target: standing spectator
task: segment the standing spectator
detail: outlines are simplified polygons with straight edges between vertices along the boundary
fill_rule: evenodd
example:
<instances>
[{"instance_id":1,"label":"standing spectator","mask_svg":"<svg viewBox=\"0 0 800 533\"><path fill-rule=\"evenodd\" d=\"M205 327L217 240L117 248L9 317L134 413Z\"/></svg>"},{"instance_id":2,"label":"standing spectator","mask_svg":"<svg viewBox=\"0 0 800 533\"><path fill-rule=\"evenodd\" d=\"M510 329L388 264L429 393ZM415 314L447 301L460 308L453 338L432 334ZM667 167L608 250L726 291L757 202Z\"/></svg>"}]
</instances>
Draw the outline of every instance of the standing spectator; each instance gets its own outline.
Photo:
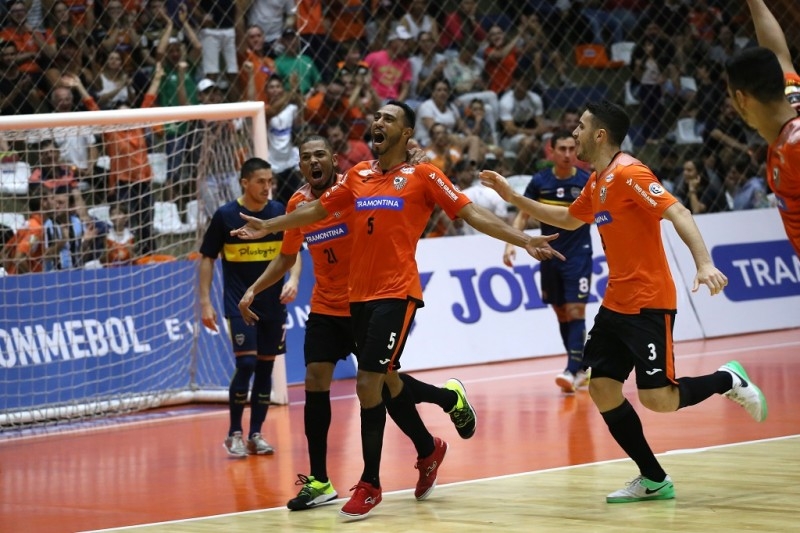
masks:
<instances>
[{"instance_id":1,"label":"standing spectator","mask_svg":"<svg viewBox=\"0 0 800 533\"><path fill-rule=\"evenodd\" d=\"M251 308L260 319L254 324L249 326L242 317L238 304L248 287L254 283L272 260L278 257L282 233L267 235L253 241L246 241L230 234L242 225L241 213L248 214L269 220L286 212L283 205L268 198L272 187L272 175L269 163L255 157L244 162L241 172L242 196L216 210L205 233L200 249L202 256L199 269L199 296L203 325L214 331L219 331L217 313L212 304L211 293L214 265L220 253L223 272L224 296L224 316L228 321L236 368L229 387L229 404L230 426L223 444L228 454L234 457L246 457L247 453L256 455L273 454L275 449L263 438L262 429L269 407L274 359L286 352L285 339L286 305L296 297L300 271L298 266L285 286L282 279L254 298ZM250 386L250 381L253 376L249 430L245 444L242 420Z\"/></svg>"},{"instance_id":2,"label":"standing spectator","mask_svg":"<svg viewBox=\"0 0 800 533\"><path fill-rule=\"evenodd\" d=\"M545 261L541 264L540 277L542 301L552 306L558 321L560 334L567 356L567 364L564 370L556 376L555 381L564 393L572 393L588 383L589 377L586 367L583 363L583 348L586 335L585 318L585 309L590 291L593 264L590 228L587 224L573 231L563 230L542 221L541 230L543 235L558 233L559 237L551 245L567 258L564 262ZM551 205L568 206L577 199L589 179L589 173L576 167L576 142L569 130L558 130L552 136L549 143L552 147L554 166L534 174L524 192L524 197ZM502 258L505 265L512 267L516 254L513 246L507 244ZM523 229L527 226L529 214L521 209L512 224L516 228Z\"/></svg>"},{"instance_id":3,"label":"standing spectator","mask_svg":"<svg viewBox=\"0 0 800 533\"><path fill-rule=\"evenodd\" d=\"M298 173L299 157L298 148L293 142L295 131L299 130L302 120L302 113L301 108L303 101L299 88L299 83L296 75L290 76L289 83L289 90L285 89L284 80L278 75L274 75L268 80L267 89L271 104L265 113L268 121L268 145L270 149L270 160L277 193L275 199L284 205L288 205L288 200L301 183Z\"/></svg>"},{"instance_id":4,"label":"standing spectator","mask_svg":"<svg viewBox=\"0 0 800 533\"><path fill-rule=\"evenodd\" d=\"M269 106L269 99L267 93L267 81L272 75L278 73L274 60L264 52L264 33L259 26L252 25L245 29L244 35L239 35L239 47L240 69L237 86L238 94L245 96L241 100L248 100L261 101ZM251 95L248 88L252 76L255 92Z\"/></svg>"},{"instance_id":5,"label":"standing spectator","mask_svg":"<svg viewBox=\"0 0 800 533\"><path fill-rule=\"evenodd\" d=\"M427 12L428 4L427 0L410 0L406 11L399 20L399 25L404 26L411 36L411 38L419 44L421 39L421 34L426 33L431 37L434 43L438 43L440 37L438 24L435 18Z\"/></svg>"},{"instance_id":6,"label":"standing spectator","mask_svg":"<svg viewBox=\"0 0 800 533\"><path fill-rule=\"evenodd\" d=\"M202 46L202 62L203 74L208 78L214 81L218 80L221 70L220 65L220 57L224 61L227 85L231 86L239 72L235 29L237 17L237 3L226 0L199 0L196 7L200 17L200 38Z\"/></svg>"},{"instance_id":7,"label":"standing spectator","mask_svg":"<svg viewBox=\"0 0 800 533\"><path fill-rule=\"evenodd\" d=\"M439 39L439 45L440 49L452 53L459 49L462 44L467 41L472 40L478 43L482 42L486 36L486 32L482 27L477 17L477 8L478 4L477 0L462 0L456 10L446 15Z\"/></svg>"},{"instance_id":8,"label":"standing spectator","mask_svg":"<svg viewBox=\"0 0 800 533\"><path fill-rule=\"evenodd\" d=\"M297 0L253 0L247 13L247 23L249 28L256 27L262 29L262 42L258 49L260 53L274 58L277 54L273 47L277 44L284 30L288 28L294 28L297 10ZM256 51L256 44L251 42L251 48Z\"/></svg>"},{"instance_id":9,"label":"standing spectator","mask_svg":"<svg viewBox=\"0 0 800 533\"><path fill-rule=\"evenodd\" d=\"M549 128L544 118L544 107L542 99L539 95L531 90L532 83L528 73L518 71L515 74L515 78L511 90L504 93L499 102L499 117L502 129L501 138L501 146L516 157L517 163L521 169L527 169L533 162L540 148L540 136Z\"/></svg>"},{"instance_id":10,"label":"standing spectator","mask_svg":"<svg viewBox=\"0 0 800 533\"><path fill-rule=\"evenodd\" d=\"M341 121L349 133L351 139L363 139L366 131L366 119L358 104L358 94L347 93L345 84L340 76L331 80L326 86L324 91L319 91L308 98L305 103L304 118L308 125L319 130L332 121ZM357 79L364 83L364 76L356 74ZM358 91L358 86L354 86L353 91ZM355 75L347 74L346 76L352 77Z\"/></svg>"},{"instance_id":11,"label":"standing spectator","mask_svg":"<svg viewBox=\"0 0 800 533\"><path fill-rule=\"evenodd\" d=\"M123 58L119 51L111 51L109 54L101 53L101 57L106 57L101 70L95 80L93 85L94 91L97 96L97 104L102 109L109 109L114 108L119 104L127 104L133 100L134 93L130 85L131 79L128 74L124 69Z\"/></svg>"},{"instance_id":12,"label":"standing spectator","mask_svg":"<svg viewBox=\"0 0 800 533\"><path fill-rule=\"evenodd\" d=\"M153 215L152 170L149 163L147 142L143 128L137 127L104 133L105 149L110 158L110 166L108 188L110 198L125 204L136 239L137 250L140 255L148 255L156 250L152 231ZM164 72L158 63L153 78L144 98L141 108L148 108L154 106ZM78 78L73 78L71 82L81 95L84 103L89 110L100 110L99 106L89 94ZM129 109L131 104L121 101L117 106L118 109Z\"/></svg>"},{"instance_id":13,"label":"standing spectator","mask_svg":"<svg viewBox=\"0 0 800 533\"><path fill-rule=\"evenodd\" d=\"M327 137L337 161L338 168L341 172L345 172L360 162L370 160L373 156L372 152L368 145L361 139L349 139L346 125L339 121L333 121L327 125Z\"/></svg>"},{"instance_id":14,"label":"standing spectator","mask_svg":"<svg viewBox=\"0 0 800 533\"><path fill-rule=\"evenodd\" d=\"M307 55L303 54L300 49L301 41L296 31L292 29L285 29L280 42L283 44L283 51L275 60L277 71L284 80L289 80L293 73L298 77L300 90L303 95L307 95L313 88L314 90L321 79L320 72L313 59Z\"/></svg>"},{"instance_id":15,"label":"standing spectator","mask_svg":"<svg viewBox=\"0 0 800 533\"><path fill-rule=\"evenodd\" d=\"M416 53L409 58L412 69L412 79L409 91L409 98L418 103L431 97L434 82L443 77L447 60L446 55L436 52L436 42L431 33L424 31L419 33L416 40L417 44Z\"/></svg>"},{"instance_id":16,"label":"standing spectator","mask_svg":"<svg viewBox=\"0 0 800 533\"><path fill-rule=\"evenodd\" d=\"M493 25L489 30L487 36L488 45L484 51L484 66L488 79L488 88L498 94L505 92L511 85L513 76L518 64L519 56L525 52L519 48L516 36L507 36L506 32L498 25ZM540 72L537 72L537 80L540 76Z\"/></svg>"},{"instance_id":17,"label":"standing spectator","mask_svg":"<svg viewBox=\"0 0 800 533\"><path fill-rule=\"evenodd\" d=\"M49 30L43 31L33 29L27 22L27 16L28 10L24 1L19 0L10 2L8 13L8 20L4 28L0 32L0 39L4 41L10 41L15 43L17 50L17 64L20 71L30 74L37 74L42 72L39 62L56 56L55 40Z\"/></svg>"},{"instance_id":18,"label":"standing spectator","mask_svg":"<svg viewBox=\"0 0 800 533\"><path fill-rule=\"evenodd\" d=\"M99 49L108 54L113 51L118 52L122 60L122 67L125 72L130 75L139 68L142 62L139 50L141 39L134 26L135 19L133 14L125 11L121 0L108 0L101 18L93 34L93 39L99 43Z\"/></svg>"},{"instance_id":19,"label":"standing spectator","mask_svg":"<svg viewBox=\"0 0 800 533\"><path fill-rule=\"evenodd\" d=\"M333 50L333 57L337 62L332 62L329 58L322 72L327 76L331 75L335 70L335 64L345 55L352 44L364 42L365 36L366 11L363 0L333 0L326 6L325 15L328 39Z\"/></svg>"},{"instance_id":20,"label":"standing spectator","mask_svg":"<svg viewBox=\"0 0 800 533\"><path fill-rule=\"evenodd\" d=\"M335 51L329 36L328 20L326 20L323 7L333 2L323 2L319 0L297 0L297 6L295 28L303 44L303 50L310 50L313 54L312 59L316 65L317 71L328 77L331 69L335 63ZM298 43L298 53L302 52ZM286 46L282 41L279 46Z\"/></svg>"},{"instance_id":21,"label":"standing spectator","mask_svg":"<svg viewBox=\"0 0 800 533\"><path fill-rule=\"evenodd\" d=\"M17 59L18 54L16 44L12 41L5 41L0 44L0 92L0 115L34 114L40 107L42 103L40 92L36 89L33 75L22 71L18 68Z\"/></svg>"},{"instance_id":22,"label":"standing spectator","mask_svg":"<svg viewBox=\"0 0 800 533\"><path fill-rule=\"evenodd\" d=\"M409 89L412 77L411 63L408 58L408 49L411 36L403 26L398 26L389 37L386 49L373 52L367 55L364 60L369 66L371 70L371 85L379 97L385 101L390 99L405 100L409 94Z\"/></svg>"},{"instance_id":23,"label":"standing spectator","mask_svg":"<svg viewBox=\"0 0 800 533\"><path fill-rule=\"evenodd\" d=\"M691 254L697 269L693 289L706 284L712 296L721 292L728 283L727 277L715 267L701 235L690 213L669 193L662 188L651 171L638 160L619 150L631 122L623 108L607 101L590 104L575 132L579 158L591 161L596 170L596 187L586 187L569 207L548 205L525 198L514 192L502 176L485 170L481 175L482 181L499 192L504 199L543 222L569 230L597 221L610 269L607 290L584 349L584 364L591 367L590 395L614 439L637 466L639 474L623 488L606 495L606 503L625 503L676 498L673 482L658 461L645 437L640 418L622 391L624 383L635 370L638 397L644 406L656 412L671 412L703 402L715 394L723 395L741 406L759 423L767 417L767 400L737 361L730 361L714 372L703 376L676 378L672 335L677 303L677 294L662 240L662 218L670 221Z\"/></svg>"}]
</instances>

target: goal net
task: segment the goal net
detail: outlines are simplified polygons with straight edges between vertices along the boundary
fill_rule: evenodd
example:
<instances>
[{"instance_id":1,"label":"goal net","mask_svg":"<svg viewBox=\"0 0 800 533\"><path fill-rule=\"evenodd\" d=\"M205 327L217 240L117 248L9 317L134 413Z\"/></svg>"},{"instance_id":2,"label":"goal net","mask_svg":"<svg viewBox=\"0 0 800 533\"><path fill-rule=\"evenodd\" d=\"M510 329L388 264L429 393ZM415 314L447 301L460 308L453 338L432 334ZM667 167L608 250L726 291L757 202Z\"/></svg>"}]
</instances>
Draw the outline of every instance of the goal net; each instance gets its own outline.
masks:
<instances>
[{"instance_id":1,"label":"goal net","mask_svg":"<svg viewBox=\"0 0 800 533\"><path fill-rule=\"evenodd\" d=\"M220 320L218 335L201 325L197 296L196 253L209 216L218 206L237 197L240 163L252 156L267 158L264 108L261 102L4 117L0 117L0 140L14 155L3 160L0 194L3 204L0 220L10 241L4 246L0 298L0 429L26 424L47 424L66 419L105 416L189 401L227 401L227 388L234 360L223 319L221 269L216 267L213 295ZM273 402L286 403L285 366L282 361L275 368ZM65 151L85 149L86 166L65 162Z\"/></svg>"}]
</instances>

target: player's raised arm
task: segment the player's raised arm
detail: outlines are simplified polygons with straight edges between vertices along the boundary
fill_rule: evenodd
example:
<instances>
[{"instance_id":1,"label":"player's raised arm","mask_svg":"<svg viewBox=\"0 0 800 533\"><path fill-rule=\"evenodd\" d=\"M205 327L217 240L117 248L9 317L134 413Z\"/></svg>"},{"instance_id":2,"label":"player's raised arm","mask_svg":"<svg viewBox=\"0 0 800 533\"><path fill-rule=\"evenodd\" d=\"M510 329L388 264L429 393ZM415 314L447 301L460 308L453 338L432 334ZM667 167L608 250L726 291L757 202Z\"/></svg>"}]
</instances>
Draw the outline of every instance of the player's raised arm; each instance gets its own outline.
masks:
<instances>
[{"instance_id":1,"label":"player's raised arm","mask_svg":"<svg viewBox=\"0 0 800 533\"><path fill-rule=\"evenodd\" d=\"M581 220L571 215L567 207L548 205L529 199L513 190L504 177L493 171L485 170L480 172L479 177L482 184L494 190L506 201L517 207L520 212L524 212L536 219L549 225L569 230L576 229L585 223Z\"/></svg>"},{"instance_id":2,"label":"player's raised arm","mask_svg":"<svg viewBox=\"0 0 800 533\"><path fill-rule=\"evenodd\" d=\"M246 240L250 240L257 239L269 234L278 232L307 225L323 219L329 214L317 199L290 213L267 220L263 220L247 215L240 213L241 218L246 221L245 225L230 232L231 235Z\"/></svg>"},{"instance_id":3,"label":"player's raised arm","mask_svg":"<svg viewBox=\"0 0 800 533\"><path fill-rule=\"evenodd\" d=\"M757 38L759 45L769 49L775 53L785 73L796 73L794 68L786 39L783 31L779 23L772 12L768 8L764 0L746 0L755 26Z\"/></svg>"}]
</instances>

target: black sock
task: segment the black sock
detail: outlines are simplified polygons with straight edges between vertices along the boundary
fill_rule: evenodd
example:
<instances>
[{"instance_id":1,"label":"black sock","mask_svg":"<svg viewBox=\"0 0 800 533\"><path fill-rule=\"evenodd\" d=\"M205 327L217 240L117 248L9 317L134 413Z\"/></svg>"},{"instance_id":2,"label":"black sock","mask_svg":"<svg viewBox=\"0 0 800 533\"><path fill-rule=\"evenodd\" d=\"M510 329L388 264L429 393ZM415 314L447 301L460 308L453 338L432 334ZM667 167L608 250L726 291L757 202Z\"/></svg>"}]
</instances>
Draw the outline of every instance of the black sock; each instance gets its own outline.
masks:
<instances>
[{"instance_id":1,"label":"black sock","mask_svg":"<svg viewBox=\"0 0 800 533\"><path fill-rule=\"evenodd\" d=\"M584 319L577 319L566 322L567 328L567 343L568 364L567 369L574 374L584 368L583 361L583 350L586 331Z\"/></svg>"},{"instance_id":2,"label":"black sock","mask_svg":"<svg viewBox=\"0 0 800 533\"><path fill-rule=\"evenodd\" d=\"M251 394L251 408L249 438L255 433L261 433L263 424L266 418L269 407L272 384L272 372L274 365L274 361L257 361L254 374L253 386Z\"/></svg>"},{"instance_id":3,"label":"black sock","mask_svg":"<svg viewBox=\"0 0 800 533\"><path fill-rule=\"evenodd\" d=\"M307 440L310 465L310 475L319 481L324 483L328 481L326 464L327 444L327 438L331 420L330 391L305 391L306 401L304 409L304 417L305 433Z\"/></svg>"},{"instance_id":4,"label":"black sock","mask_svg":"<svg viewBox=\"0 0 800 533\"><path fill-rule=\"evenodd\" d=\"M678 379L679 395L679 409L685 407L697 404L703 401L714 394L723 394L732 388L732 378L731 374L725 371L716 371L715 373L703 376L695 377L686 377Z\"/></svg>"},{"instance_id":5,"label":"black sock","mask_svg":"<svg viewBox=\"0 0 800 533\"><path fill-rule=\"evenodd\" d=\"M440 406L444 411L449 413L455 406L458 400L458 396L455 392L448 389L440 388L418 380L410 375L403 373L398 374L404 384L404 390L408 389L409 394L415 403L431 403Z\"/></svg>"},{"instance_id":6,"label":"black sock","mask_svg":"<svg viewBox=\"0 0 800 533\"><path fill-rule=\"evenodd\" d=\"M383 438L386 420L386 407L384 403L381 403L374 407L361 409L361 425L362 453L364 464L364 469L362 473L361 480L369 483L375 487L380 489L380 477L379 477Z\"/></svg>"},{"instance_id":7,"label":"black sock","mask_svg":"<svg viewBox=\"0 0 800 533\"><path fill-rule=\"evenodd\" d=\"M391 399L386 405L387 409L389 415L397 425L413 442L419 458L427 457L434 451L435 447L433 437L428 431L421 419L409 392L404 386L400 394L396 397Z\"/></svg>"},{"instance_id":8,"label":"black sock","mask_svg":"<svg viewBox=\"0 0 800 533\"><path fill-rule=\"evenodd\" d=\"M239 357L236 362L236 368L232 377L229 389L229 415L230 421L229 432L229 436L236 432L243 432L242 421L243 414L247 401L247 397L251 378L255 368L254 357L249 360L244 357Z\"/></svg>"},{"instance_id":9,"label":"black sock","mask_svg":"<svg viewBox=\"0 0 800 533\"><path fill-rule=\"evenodd\" d=\"M621 447L640 469L640 473L652 481L661 482L667 476L646 441L640 419L630 403L625 399L621 405L609 411L601 413L608 427L611 434Z\"/></svg>"}]
</instances>

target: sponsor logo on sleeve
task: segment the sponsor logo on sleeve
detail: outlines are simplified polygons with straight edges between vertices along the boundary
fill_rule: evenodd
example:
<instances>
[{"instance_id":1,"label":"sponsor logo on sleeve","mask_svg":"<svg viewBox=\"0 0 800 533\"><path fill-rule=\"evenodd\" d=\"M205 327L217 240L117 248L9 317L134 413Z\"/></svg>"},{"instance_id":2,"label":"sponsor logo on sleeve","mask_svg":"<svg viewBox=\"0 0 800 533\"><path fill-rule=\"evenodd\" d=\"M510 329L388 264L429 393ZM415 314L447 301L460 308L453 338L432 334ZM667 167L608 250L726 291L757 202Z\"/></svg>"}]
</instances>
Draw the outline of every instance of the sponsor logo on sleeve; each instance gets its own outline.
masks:
<instances>
[{"instance_id":1,"label":"sponsor logo on sleeve","mask_svg":"<svg viewBox=\"0 0 800 533\"><path fill-rule=\"evenodd\" d=\"M595 222L598 227L612 222L613 220L611 215L609 211L602 211L595 214Z\"/></svg>"}]
</instances>

